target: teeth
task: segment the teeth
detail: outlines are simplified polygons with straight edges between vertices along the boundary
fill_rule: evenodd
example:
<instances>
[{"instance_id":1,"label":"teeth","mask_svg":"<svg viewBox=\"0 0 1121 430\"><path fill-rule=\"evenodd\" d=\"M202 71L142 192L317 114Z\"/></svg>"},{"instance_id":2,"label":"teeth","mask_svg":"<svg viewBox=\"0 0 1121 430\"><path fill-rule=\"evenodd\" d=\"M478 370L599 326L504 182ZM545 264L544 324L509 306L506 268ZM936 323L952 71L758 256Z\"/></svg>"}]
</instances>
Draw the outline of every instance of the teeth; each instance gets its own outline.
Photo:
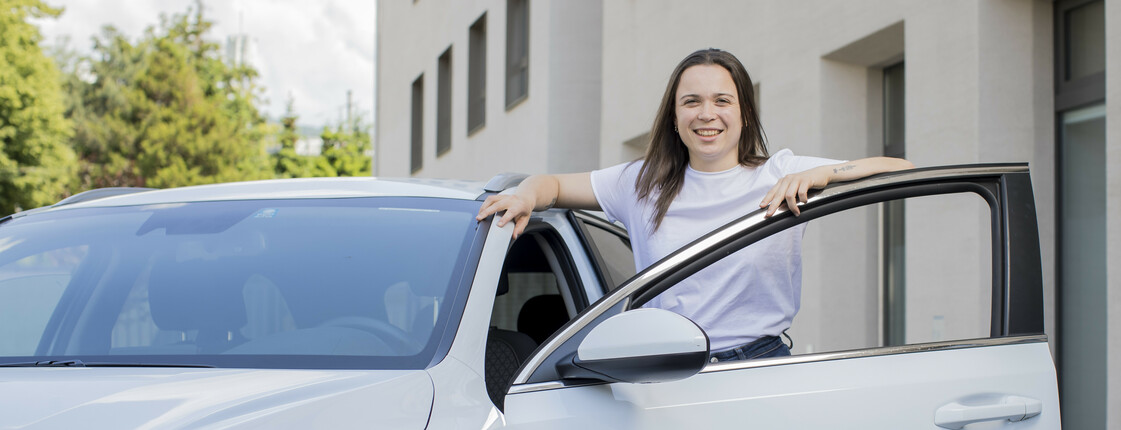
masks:
<instances>
[{"instance_id":1,"label":"teeth","mask_svg":"<svg viewBox=\"0 0 1121 430\"><path fill-rule=\"evenodd\" d=\"M705 137L709 137L714 136L720 133L722 131L718 130L713 130L709 129L707 130L697 130L696 132L700 135Z\"/></svg>"}]
</instances>

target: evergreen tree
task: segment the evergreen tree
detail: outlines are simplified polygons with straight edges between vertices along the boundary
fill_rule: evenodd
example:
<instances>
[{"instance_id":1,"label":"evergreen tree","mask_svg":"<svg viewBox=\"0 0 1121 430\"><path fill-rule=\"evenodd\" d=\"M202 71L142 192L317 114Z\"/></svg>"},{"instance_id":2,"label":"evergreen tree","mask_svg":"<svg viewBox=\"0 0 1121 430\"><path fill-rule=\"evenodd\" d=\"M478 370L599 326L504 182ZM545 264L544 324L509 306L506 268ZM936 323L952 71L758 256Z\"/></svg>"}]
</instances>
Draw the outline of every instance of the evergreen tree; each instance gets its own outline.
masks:
<instances>
[{"instance_id":1,"label":"evergreen tree","mask_svg":"<svg viewBox=\"0 0 1121 430\"><path fill-rule=\"evenodd\" d=\"M53 203L68 194L75 167L74 154L66 143L72 133L71 124L64 117L65 104L58 70L52 59L45 55L39 45L41 36L37 28L28 22L28 18L58 17L62 10L49 7L39 0L0 0L0 215Z\"/></svg>"},{"instance_id":2,"label":"evergreen tree","mask_svg":"<svg viewBox=\"0 0 1121 430\"><path fill-rule=\"evenodd\" d=\"M326 126L321 135L323 142L322 155L333 168L338 176L368 176L372 174L371 140L369 127L363 123L360 115L349 121L341 123L333 130Z\"/></svg>"},{"instance_id":3,"label":"evergreen tree","mask_svg":"<svg viewBox=\"0 0 1121 430\"><path fill-rule=\"evenodd\" d=\"M296 144L300 137L296 123L299 117L294 113L293 100L289 97L285 115L281 119L281 127L277 137L280 147L274 157L274 166L277 176L283 178L312 177L337 176L335 169L328 163L326 158L322 156L309 156L299 155L296 150Z\"/></svg>"}]
</instances>

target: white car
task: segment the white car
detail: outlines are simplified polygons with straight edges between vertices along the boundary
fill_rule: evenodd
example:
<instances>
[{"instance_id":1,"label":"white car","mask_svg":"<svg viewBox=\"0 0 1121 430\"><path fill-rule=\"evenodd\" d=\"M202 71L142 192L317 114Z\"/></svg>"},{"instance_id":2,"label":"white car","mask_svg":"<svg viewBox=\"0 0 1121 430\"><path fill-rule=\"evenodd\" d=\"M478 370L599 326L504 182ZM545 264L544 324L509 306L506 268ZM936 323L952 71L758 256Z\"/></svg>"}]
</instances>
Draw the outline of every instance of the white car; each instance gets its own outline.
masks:
<instances>
[{"instance_id":1,"label":"white car","mask_svg":"<svg viewBox=\"0 0 1121 430\"><path fill-rule=\"evenodd\" d=\"M1043 299L1038 238L1030 180L1025 165L988 165L910 170L830 186L803 205L802 216L747 214L635 275L625 231L593 214L558 209L539 213L519 240L511 242L511 227L474 219L482 200L491 193L510 191L521 177L501 175L489 184L415 179L338 178L249 182L159 190L104 189L78 195L47 208L22 212L0 220L0 428L190 428L613 429L712 428L728 424L745 428L959 428L982 421L1017 429L1059 429L1055 370L1043 330ZM678 281L726 255L794 225L887 201L945 194L979 195L991 214L991 300L980 336L931 342L873 343L846 349L797 353L791 357L712 363L706 333L682 315L640 306Z\"/></svg>"}]
</instances>

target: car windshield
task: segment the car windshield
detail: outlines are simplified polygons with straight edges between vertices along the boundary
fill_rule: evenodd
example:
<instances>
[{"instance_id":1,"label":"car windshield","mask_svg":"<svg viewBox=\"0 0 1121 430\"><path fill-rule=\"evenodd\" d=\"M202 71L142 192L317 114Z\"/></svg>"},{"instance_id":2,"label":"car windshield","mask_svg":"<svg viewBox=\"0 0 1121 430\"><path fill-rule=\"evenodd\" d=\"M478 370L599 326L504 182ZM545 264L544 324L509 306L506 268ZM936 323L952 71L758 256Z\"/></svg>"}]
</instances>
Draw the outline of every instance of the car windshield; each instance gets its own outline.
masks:
<instances>
[{"instance_id":1,"label":"car windshield","mask_svg":"<svg viewBox=\"0 0 1121 430\"><path fill-rule=\"evenodd\" d=\"M480 203L447 199L378 197L372 198L260 200L184 203L139 206L67 209L18 217L0 225L0 364L68 362L109 365L194 365L224 367L417 369L427 367L447 345L459 319L453 316L474 271L464 267L481 246L474 217Z\"/></svg>"}]
</instances>

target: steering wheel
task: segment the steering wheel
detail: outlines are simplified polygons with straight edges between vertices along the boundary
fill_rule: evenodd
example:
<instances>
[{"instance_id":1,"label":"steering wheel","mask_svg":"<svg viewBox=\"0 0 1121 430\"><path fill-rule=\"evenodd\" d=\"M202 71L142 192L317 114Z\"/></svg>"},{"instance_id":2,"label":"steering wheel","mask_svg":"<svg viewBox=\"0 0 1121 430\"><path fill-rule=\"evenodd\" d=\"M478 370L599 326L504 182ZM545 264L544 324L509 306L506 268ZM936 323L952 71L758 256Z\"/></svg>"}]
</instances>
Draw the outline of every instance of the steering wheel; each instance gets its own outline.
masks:
<instances>
[{"instance_id":1,"label":"steering wheel","mask_svg":"<svg viewBox=\"0 0 1121 430\"><path fill-rule=\"evenodd\" d=\"M321 323L316 327L340 327L360 330L374 335L389 344L395 351L414 352L422 349L418 342L402 329L385 321L361 316L344 316L330 319Z\"/></svg>"}]
</instances>

